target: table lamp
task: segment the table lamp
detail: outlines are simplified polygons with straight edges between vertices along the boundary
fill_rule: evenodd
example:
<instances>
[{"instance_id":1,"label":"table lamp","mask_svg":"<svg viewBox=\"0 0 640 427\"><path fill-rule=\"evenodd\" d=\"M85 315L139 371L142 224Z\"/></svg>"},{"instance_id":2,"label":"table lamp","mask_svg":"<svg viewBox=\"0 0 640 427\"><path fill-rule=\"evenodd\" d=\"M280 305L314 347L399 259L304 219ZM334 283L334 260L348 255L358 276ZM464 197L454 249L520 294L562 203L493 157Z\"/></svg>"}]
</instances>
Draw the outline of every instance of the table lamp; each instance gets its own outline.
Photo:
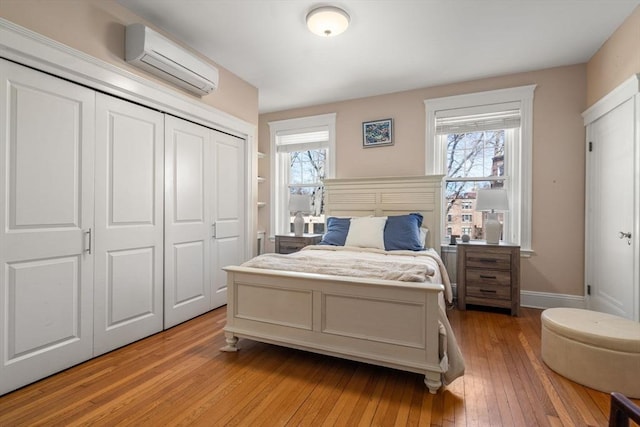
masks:
<instances>
[{"instance_id":1,"label":"table lamp","mask_svg":"<svg viewBox=\"0 0 640 427\"><path fill-rule=\"evenodd\" d=\"M294 195L289 196L289 210L291 213L295 213L294 223L294 235L298 237L303 236L305 222L302 214L310 213L311 209L311 197L307 195Z\"/></svg>"},{"instance_id":2,"label":"table lamp","mask_svg":"<svg viewBox=\"0 0 640 427\"><path fill-rule=\"evenodd\" d=\"M485 239L488 244L498 244L500 239L502 224L498 221L496 211L508 211L508 202L506 189L486 189L484 190L478 190L475 209L477 211L488 211L487 219L484 224L485 232Z\"/></svg>"}]
</instances>

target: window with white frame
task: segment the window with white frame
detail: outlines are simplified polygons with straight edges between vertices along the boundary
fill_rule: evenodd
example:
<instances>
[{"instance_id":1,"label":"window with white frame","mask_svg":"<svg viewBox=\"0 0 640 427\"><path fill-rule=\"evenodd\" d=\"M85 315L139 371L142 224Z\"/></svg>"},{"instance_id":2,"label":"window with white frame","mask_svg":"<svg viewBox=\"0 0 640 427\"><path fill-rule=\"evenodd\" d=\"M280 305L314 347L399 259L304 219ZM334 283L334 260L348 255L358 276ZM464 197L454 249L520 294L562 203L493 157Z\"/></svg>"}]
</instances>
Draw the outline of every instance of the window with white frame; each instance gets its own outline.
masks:
<instances>
[{"instance_id":1,"label":"window with white frame","mask_svg":"<svg viewBox=\"0 0 640 427\"><path fill-rule=\"evenodd\" d=\"M295 212L289 212L289 195L308 195L310 209L305 214L305 232L320 233L324 232L324 179L333 177L333 166L335 162L335 113L315 116L269 122L271 138L271 171L272 176L271 236L292 232L292 225Z\"/></svg>"},{"instance_id":2,"label":"window with white frame","mask_svg":"<svg viewBox=\"0 0 640 427\"><path fill-rule=\"evenodd\" d=\"M503 240L520 244L524 251L531 250L531 161L533 93L536 85L425 100L426 118L426 174L444 174L443 219L447 219L448 234L469 234L471 238L482 239L484 216L479 211L470 219L474 226L468 227L467 215L460 213L462 209L475 208L475 196L478 189L489 188L503 188L507 190L510 210L498 217L503 224ZM446 236L442 236L444 244Z\"/></svg>"}]
</instances>

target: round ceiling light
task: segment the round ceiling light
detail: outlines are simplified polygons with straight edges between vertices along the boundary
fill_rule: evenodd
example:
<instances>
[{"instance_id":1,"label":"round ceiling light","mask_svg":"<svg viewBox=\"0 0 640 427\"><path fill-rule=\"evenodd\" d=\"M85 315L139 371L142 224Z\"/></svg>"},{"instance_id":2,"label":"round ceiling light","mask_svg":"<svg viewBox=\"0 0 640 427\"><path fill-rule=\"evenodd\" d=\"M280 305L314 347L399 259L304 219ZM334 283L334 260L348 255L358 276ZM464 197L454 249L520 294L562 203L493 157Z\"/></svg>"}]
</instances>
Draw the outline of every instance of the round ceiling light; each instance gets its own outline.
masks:
<instances>
[{"instance_id":1,"label":"round ceiling light","mask_svg":"<svg viewBox=\"0 0 640 427\"><path fill-rule=\"evenodd\" d=\"M306 18L307 25L310 31L315 34L320 36L327 37L335 36L345 31L348 27L350 20L349 15L343 10L337 7L329 6L324 6L311 10L308 14Z\"/></svg>"}]
</instances>

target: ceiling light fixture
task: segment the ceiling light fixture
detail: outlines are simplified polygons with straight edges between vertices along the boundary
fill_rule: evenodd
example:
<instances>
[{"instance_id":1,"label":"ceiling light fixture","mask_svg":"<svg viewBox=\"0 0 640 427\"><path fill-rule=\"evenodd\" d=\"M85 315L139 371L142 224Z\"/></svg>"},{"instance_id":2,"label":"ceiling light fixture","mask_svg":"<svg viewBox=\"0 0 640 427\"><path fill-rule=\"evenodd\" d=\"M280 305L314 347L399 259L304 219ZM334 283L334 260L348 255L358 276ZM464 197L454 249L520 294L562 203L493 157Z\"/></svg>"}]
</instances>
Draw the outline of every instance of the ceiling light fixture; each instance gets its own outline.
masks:
<instances>
[{"instance_id":1,"label":"ceiling light fixture","mask_svg":"<svg viewBox=\"0 0 640 427\"><path fill-rule=\"evenodd\" d=\"M342 33L348 28L350 20L349 15L343 10L337 7L331 6L323 6L312 10L308 14L306 18L307 25L310 31L317 35L325 37L331 37Z\"/></svg>"}]
</instances>

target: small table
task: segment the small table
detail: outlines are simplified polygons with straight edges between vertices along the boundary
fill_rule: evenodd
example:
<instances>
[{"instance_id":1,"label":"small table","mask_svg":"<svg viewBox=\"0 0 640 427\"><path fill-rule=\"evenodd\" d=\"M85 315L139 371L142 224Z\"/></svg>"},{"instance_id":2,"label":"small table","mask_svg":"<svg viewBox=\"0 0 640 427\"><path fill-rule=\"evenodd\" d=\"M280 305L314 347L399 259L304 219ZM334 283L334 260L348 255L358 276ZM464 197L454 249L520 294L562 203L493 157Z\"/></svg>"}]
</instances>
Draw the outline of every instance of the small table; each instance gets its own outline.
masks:
<instances>
[{"instance_id":1,"label":"small table","mask_svg":"<svg viewBox=\"0 0 640 427\"><path fill-rule=\"evenodd\" d=\"M287 254L296 252L300 250L305 246L318 244L322 238L322 234L310 234L306 233L301 236L296 236L292 233L284 235L275 235L275 252L281 254Z\"/></svg>"},{"instance_id":2,"label":"small table","mask_svg":"<svg viewBox=\"0 0 640 427\"><path fill-rule=\"evenodd\" d=\"M510 309L511 315L515 316L519 315L520 299L520 246L506 243L494 244L488 244L484 242L469 242L457 244L457 287L458 309L465 310L468 304L506 308Z\"/></svg>"}]
</instances>

